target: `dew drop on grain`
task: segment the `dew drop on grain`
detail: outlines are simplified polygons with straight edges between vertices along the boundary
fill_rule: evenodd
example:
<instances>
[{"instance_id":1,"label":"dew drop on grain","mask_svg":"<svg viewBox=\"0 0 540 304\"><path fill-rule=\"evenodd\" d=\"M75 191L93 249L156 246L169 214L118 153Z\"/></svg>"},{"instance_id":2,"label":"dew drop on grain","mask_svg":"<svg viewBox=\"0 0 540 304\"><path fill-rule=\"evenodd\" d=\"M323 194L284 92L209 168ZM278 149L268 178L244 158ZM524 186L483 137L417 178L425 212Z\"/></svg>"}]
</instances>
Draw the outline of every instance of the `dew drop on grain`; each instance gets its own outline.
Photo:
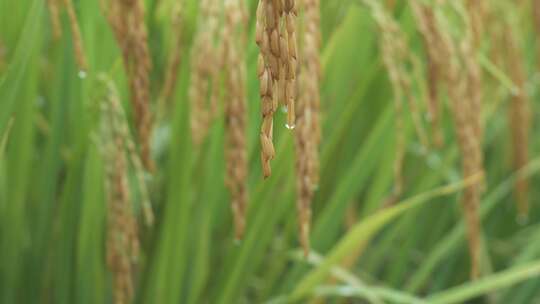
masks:
<instances>
[{"instance_id":1,"label":"dew drop on grain","mask_svg":"<svg viewBox=\"0 0 540 304\"><path fill-rule=\"evenodd\" d=\"M78 77L81 79L85 79L87 76L87 72L83 70L80 70L78 73Z\"/></svg>"},{"instance_id":2,"label":"dew drop on grain","mask_svg":"<svg viewBox=\"0 0 540 304\"><path fill-rule=\"evenodd\" d=\"M294 124L290 125L289 124L285 124L285 127L290 130L294 130L295 129L295 125Z\"/></svg>"}]
</instances>

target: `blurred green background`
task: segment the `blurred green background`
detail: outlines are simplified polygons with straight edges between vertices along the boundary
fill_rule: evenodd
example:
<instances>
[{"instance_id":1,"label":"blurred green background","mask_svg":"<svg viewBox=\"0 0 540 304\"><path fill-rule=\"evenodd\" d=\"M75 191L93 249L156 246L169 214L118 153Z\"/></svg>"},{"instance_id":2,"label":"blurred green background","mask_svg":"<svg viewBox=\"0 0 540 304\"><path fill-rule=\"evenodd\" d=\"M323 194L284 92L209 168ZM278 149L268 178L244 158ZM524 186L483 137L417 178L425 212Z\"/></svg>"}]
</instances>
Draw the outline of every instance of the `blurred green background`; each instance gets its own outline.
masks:
<instances>
[{"instance_id":1,"label":"blurred green background","mask_svg":"<svg viewBox=\"0 0 540 304\"><path fill-rule=\"evenodd\" d=\"M259 156L260 107L256 69L258 50L254 40L254 16L257 0L246 1L250 12L249 45L247 49L250 171L248 180L250 196L246 237L235 243L228 193L224 184L224 134L222 110L211 126L210 134L201 147L192 146L189 127L190 50L197 25L199 0L183 0L181 64L177 86L166 115L156 123L152 149L158 170L146 177L157 222L150 228L140 221L141 252L134 275L136 303L540 303L540 242L538 173L540 166L537 123L531 131L531 161L521 173L531 178L529 222L518 224L512 188L517 177L512 166L512 150L507 115L510 92L505 83L505 71L485 60L485 123L484 150L487 187L482 199L482 278L476 281L469 281L469 260L460 201L461 169L450 117L444 115L445 146L439 149L422 147L414 133L410 115L406 115L405 187L401 202L390 208L380 208L392 190L396 130L391 86L380 56L378 28L368 7L360 1L321 1L322 65L324 69L321 90L323 137L321 149L321 182L313 204L312 254L305 260L298 247L296 222L294 152L293 134L284 127L286 114L276 113L275 143L278 157L273 161L273 175L267 180L262 179ZM104 184L104 163L99 145L99 103L104 90L97 77L105 74L117 85L126 113L131 117L128 87L119 50L98 1L74 0L89 65L86 77L81 78L75 62L67 15L62 12L63 39L54 42L45 0L0 0L0 227L0 303L112 303L112 279L106 263L106 198ZM153 63L151 76L152 104L155 113L173 37L171 10L179 0L145 0L146 20ZM523 63L527 70L527 89L537 116L538 83L535 33L530 0L520 6L493 0L490 5L505 7L517 22L515 32L523 43ZM425 65L423 46L408 1L398 1L394 10L386 10L396 20L421 64ZM133 186L133 201L138 211L138 193ZM131 183L136 185L134 173L130 171Z\"/></svg>"}]
</instances>

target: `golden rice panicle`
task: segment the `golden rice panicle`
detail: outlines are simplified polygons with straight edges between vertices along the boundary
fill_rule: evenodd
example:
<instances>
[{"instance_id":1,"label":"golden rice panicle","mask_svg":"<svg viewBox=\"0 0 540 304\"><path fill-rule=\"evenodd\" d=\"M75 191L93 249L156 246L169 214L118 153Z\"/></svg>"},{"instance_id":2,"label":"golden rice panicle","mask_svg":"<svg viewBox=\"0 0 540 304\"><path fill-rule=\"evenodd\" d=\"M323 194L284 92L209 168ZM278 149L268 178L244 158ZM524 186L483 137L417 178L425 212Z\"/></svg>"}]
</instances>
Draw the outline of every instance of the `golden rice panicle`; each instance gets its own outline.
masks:
<instances>
[{"instance_id":1,"label":"golden rice panicle","mask_svg":"<svg viewBox=\"0 0 540 304\"><path fill-rule=\"evenodd\" d=\"M107 220L107 265L113 276L113 290L114 304L131 303L134 292L133 285L134 269L139 250L138 231L137 222L133 212L130 195L124 134L122 122L116 113L120 110L121 105L114 87L109 83L107 95L101 105L102 113L101 137L103 141L102 148L106 176L105 181L108 211Z\"/></svg>"},{"instance_id":2,"label":"golden rice panicle","mask_svg":"<svg viewBox=\"0 0 540 304\"><path fill-rule=\"evenodd\" d=\"M261 147L261 160L264 178L271 176L271 170L270 161L274 158L275 154L274 146L272 141L273 135L273 116L277 108L278 102L278 94L277 90L279 75L280 64L279 57L281 40L278 31L279 18L281 14L281 0L259 0L257 9L256 30L256 42L259 46L260 52L258 59L257 72L260 84L259 91L261 99L261 105L262 123L260 135Z\"/></svg>"},{"instance_id":3,"label":"golden rice panicle","mask_svg":"<svg viewBox=\"0 0 540 304\"><path fill-rule=\"evenodd\" d=\"M537 68L540 68L540 1L534 0L532 5L533 17L533 22L535 30L536 38L536 50Z\"/></svg>"},{"instance_id":4,"label":"golden rice panicle","mask_svg":"<svg viewBox=\"0 0 540 304\"><path fill-rule=\"evenodd\" d=\"M202 0L200 3L200 13L198 27L194 40L191 59L191 76L189 92L191 111L191 128L193 141L196 146L201 145L207 134L216 109L215 100L216 102L218 89L217 76L220 66L219 50L215 47L215 43L218 37L219 31L219 1L215 0ZM208 101L210 97L210 106Z\"/></svg>"},{"instance_id":5,"label":"golden rice panicle","mask_svg":"<svg viewBox=\"0 0 540 304\"><path fill-rule=\"evenodd\" d=\"M172 23L171 21L172 29L172 48L169 54L168 63L167 62L164 84L161 90L160 97L159 111L164 112L166 104L174 93L176 86L178 73L181 61L182 37L182 10L183 12L182 2L175 2L171 15Z\"/></svg>"},{"instance_id":6,"label":"golden rice panicle","mask_svg":"<svg viewBox=\"0 0 540 304\"><path fill-rule=\"evenodd\" d=\"M428 96L428 117L431 124L433 140L437 147L441 147L444 141L441 123L441 105L439 99L439 90L441 74L441 62L440 54L437 49L437 45L440 45L437 34L435 31L436 23L433 7L414 1L409 2L412 6L416 21L423 39L424 47L426 49L427 61Z\"/></svg>"},{"instance_id":7,"label":"golden rice panicle","mask_svg":"<svg viewBox=\"0 0 540 304\"><path fill-rule=\"evenodd\" d=\"M404 104L406 100L410 111L417 136L424 147L428 147L428 142L423 125L419 109L417 105L416 97L413 91L412 81L408 67L417 63L410 50L404 35L395 21L386 11L380 2L373 0L363 0L368 5L381 33L379 43L384 65L387 70L393 93L396 117L395 122L396 126L396 143L394 167L394 192L387 203L392 203L402 193L403 185L402 169L405 151Z\"/></svg>"},{"instance_id":8,"label":"golden rice panicle","mask_svg":"<svg viewBox=\"0 0 540 304\"><path fill-rule=\"evenodd\" d=\"M56 41L60 39L62 36L62 28L60 20L60 5L59 0L47 0L47 4L48 8L50 21L52 26L53 37Z\"/></svg>"},{"instance_id":9,"label":"golden rice panicle","mask_svg":"<svg viewBox=\"0 0 540 304\"><path fill-rule=\"evenodd\" d=\"M150 88L149 75L151 67L151 60L147 42L147 32L145 22L143 5L142 0L102 0L102 5L105 10L109 22L122 52L123 60L129 83L136 130L141 152L141 158L146 169L150 171L154 171L154 164L151 157L150 141L152 127L150 103Z\"/></svg>"},{"instance_id":10,"label":"golden rice panicle","mask_svg":"<svg viewBox=\"0 0 540 304\"><path fill-rule=\"evenodd\" d=\"M512 92L511 101L509 108L509 118L512 136L513 158L514 168L517 170L521 169L528 163L531 121L530 101L525 88L526 82L526 73L523 66L522 58L524 58L523 54L515 35L508 23L503 30L503 44L506 51L506 68L513 82L516 86L517 91ZM529 200L528 196L529 188L529 180L526 178L521 178L516 181L515 192L517 207L520 217L524 219L528 218L529 206Z\"/></svg>"},{"instance_id":11,"label":"golden rice panicle","mask_svg":"<svg viewBox=\"0 0 540 304\"><path fill-rule=\"evenodd\" d=\"M320 95L319 91L321 71L319 52L321 47L320 26L320 0L301 0L304 13L302 21L303 28L300 47L300 70L298 78L299 84L299 93L296 106L297 124L295 133L297 188L297 206L300 241L306 257L309 253L309 239L311 215L311 205L319 180L319 146L321 138L321 131L319 119L320 105Z\"/></svg>"},{"instance_id":12,"label":"golden rice panicle","mask_svg":"<svg viewBox=\"0 0 540 304\"><path fill-rule=\"evenodd\" d=\"M88 68L87 61L84 49L83 42L78 21L77 16L75 10L73 6L72 0L63 0L69 17L71 31L72 33L72 38L74 47L75 57L78 67L83 73L86 72Z\"/></svg>"},{"instance_id":13,"label":"golden rice panicle","mask_svg":"<svg viewBox=\"0 0 540 304\"><path fill-rule=\"evenodd\" d=\"M466 88L467 84L463 83L467 79L466 75L453 71L447 77L448 90L449 94L455 131L462 158L462 167L464 179L470 177L482 171L479 155L481 153L479 143L476 137L473 124L470 119L471 113L471 98L467 94ZM480 227L478 209L480 201L481 185L477 183L465 188L462 203L467 225L467 230L471 260L471 275L474 279L479 275L480 235Z\"/></svg>"},{"instance_id":14,"label":"golden rice panicle","mask_svg":"<svg viewBox=\"0 0 540 304\"><path fill-rule=\"evenodd\" d=\"M287 108L287 127L292 130L295 126L295 101L297 88L296 88L297 52L296 29L296 19L297 15L296 0L284 0L284 25L286 29L284 36L286 33L286 39L281 40L281 50L282 54L280 56L284 64L282 68L285 79L285 101Z\"/></svg>"},{"instance_id":15,"label":"golden rice panicle","mask_svg":"<svg viewBox=\"0 0 540 304\"><path fill-rule=\"evenodd\" d=\"M123 139L125 149L129 159L129 163L133 166L138 187L142 210L146 225L148 226L152 226L154 222L154 216L151 205L147 184L145 180L145 175L144 166L137 151L135 144L130 133L127 118L121 106L117 101L117 99L112 99L111 107L111 111L115 116L116 121L118 121L117 126L117 131Z\"/></svg>"},{"instance_id":16,"label":"golden rice panicle","mask_svg":"<svg viewBox=\"0 0 540 304\"><path fill-rule=\"evenodd\" d=\"M261 144L261 159L264 178L269 177L271 173L270 161L274 158L275 152L272 140L273 136L273 116L279 103L285 104L287 108L287 129L294 129L295 122L296 76L297 62L296 19L297 15L296 0L260 0L257 7L256 38L260 51L257 71L260 84L261 110L263 119L260 136Z\"/></svg>"},{"instance_id":17,"label":"golden rice panicle","mask_svg":"<svg viewBox=\"0 0 540 304\"><path fill-rule=\"evenodd\" d=\"M385 4L389 11L391 11L391 12L395 11L397 5L397 1L395 0L386 0L385 3Z\"/></svg>"},{"instance_id":18,"label":"golden rice panicle","mask_svg":"<svg viewBox=\"0 0 540 304\"><path fill-rule=\"evenodd\" d=\"M474 116L481 113L482 107L483 92L482 70L477 59L480 51L483 34L483 29L482 25L485 13L484 0L466 0L467 15L463 17L467 19L467 38L461 45L465 54L464 58L466 61L465 66L468 70L468 74L467 89L471 99L471 114L473 117L470 118L473 125L475 135L478 141L482 140L483 133L482 126L482 118L476 119ZM482 159L484 156L480 153L479 157Z\"/></svg>"},{"instance_id":19,"label":"golden rice panicle","mask_svg":"<svg viewBox=\"0 0 540 304\"><path fill-rule=\"evenodd\" d=\"M460 149L463 177L468 178L483 172L481 153L481 143L476 132L476 127L481 119L480 112L474 111L476 95L470 89L469 81L473 76L474 70L467 66L472 63L470 58L475 56L472 52L473 39L469 30L460 43L454 41L445 28L437 24L435 31L439 38L437 48L440 52L443 78L447 89L452 117L458 145ZM467 187L464 191L462 205L465 217L471 263L471 278L477 278L480 273L480 241L481 231L479 215L479 207L481 195L481 181Z\"/></svg>"},{"instance_id":20,"label":"golden rice panicle","mask_svg":"<svg viewBox=\"0 0 540 304\"><path fill-rule=\"evenodd\" d=\"M383 61L384 64L388 72L394 96L394 104L396 116L395 120L396 140L396 144L394 164L394 192L393 196L396 197L402 193L403 187L403 179L402 172L405 149L404 118L403 101L404 95L403 88L401 85L401 78L396 56L393 44L394 37L390 36L392 31L383 31L380 43ZM387 29L389 25L387 25L381 20L379 22L379 26L383 30L383 26ZM376 9L379 7L374 7L371 9Z\"/></svg>"},{"instance_id":21,"label":"golden rice panicle","mask_svg":"<svg viewBox=\"0 0 540 304\"><path fill-rule=\"evenodd\" d=\"M244 60L245 56L246 42L247 13L243 0L225 0L225 20L223 36L223 57L225 76L225 133L226 137L225 144L226 172L225 182L231 194L231 208L233 212L235 227L235 236L238 241L243 237L245 229L247 204L248 200L247 178L248 168L246 133L247 127L247 119L246 70Z\"/></svg>"},{"instance_id":22,"label":"golden rice panicle","mask_svg":"<svg viewBox=\"0 0 540 304\"><path fill-rule=\"evenodd\" d=\"M487 20L488 15L487 4L487 0L465 0L465 6L467 10L468 14L469 21L469 30L472 31L471 36L472 42L475 48L479 48L480 46L484 30L485 23Z\"/></svg>"}]
</instances>

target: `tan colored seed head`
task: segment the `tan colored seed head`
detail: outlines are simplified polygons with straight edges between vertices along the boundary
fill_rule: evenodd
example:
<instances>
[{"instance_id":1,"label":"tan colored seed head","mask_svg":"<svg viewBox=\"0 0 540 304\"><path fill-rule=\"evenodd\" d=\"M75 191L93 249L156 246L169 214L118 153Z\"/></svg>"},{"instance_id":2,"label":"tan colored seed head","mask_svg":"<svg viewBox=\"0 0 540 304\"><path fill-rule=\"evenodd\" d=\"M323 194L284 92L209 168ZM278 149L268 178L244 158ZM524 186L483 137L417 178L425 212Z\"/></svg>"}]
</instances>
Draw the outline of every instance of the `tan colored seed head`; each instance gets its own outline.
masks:
<instances>
[{"instance_id":1,"label":"tan colored seed head","mask_svg":"<svg viewBox=\"0 0 540 304\"><path fill-rule=\"evenodd\" d=\"M432 32L436 35L436 43L434 47L438 52L441 69L442 80L447 88L449 103L457 141L460 149L463 177L467 178L483 172L481 139L479 131L481 124L481 108L480 95L473 89L472 84L478 84L479 78L477 56L477 51L474 47L476 39L473 32L470 28L465 28L465 34L458 38L451 37L447 28L436 22ZM480 241L481 231L479 213L479 207L483 185L479 182L469 186L464 191L462 203L466 223L471 263L471 278L477 278L480 273Z\"/></svg>"},{"instance_id":2,"label":"tan colored seed head","mask_svg":"<svg viewBox=\"0 0 540 304\"><path fill-rule=\"evenodd\" d=\"M441 123L441 107L439 99L439 89L441 78L441 60L445 59L440 57L440 53L437 48L440 44L438 35L436 31L436 22L433 8L427 5L419 3L418 1L410 1L419 29L422 35L424 46L426 50L427 60L428 101L428 116L431 123L434 143L437 147L441 147L443 143L443 133Z\"/></svg>"},{"instance_id":3,"label":"tan colored seed head","mask_svg":"<svg viewBox=\"0 0 540 304\"><path fill-rule=\"evenodd\" d=\"M49 12L50 21L52 26L54 40L59 41L62 36L62 28L60 20L60 5L59 0L47 0L47 4Z\"/></svg>"},{"instance_id":4,"label":"tan colored seed head","mask_svg":"<svg viewBox=\"0 0 540 304\"><path fill-rule=\"evenodd\" d=\"M200 2L200 13L197 31L195 35L191 56L191 77L190 81L189 94L191 109L191 128L193 141L196 146L200 145L207 135L210 125L217 113L217 101L219 97L219 71L222 64L221 58L219 57L220 51L216 41L220 40L221 31L219 30L220 22L220 2L216 0L204 0Z\"/></svg>"},{"instance_id":5,"label":"tan colored seed head","mask_svg":"<svg viewBox=\"0 0 540 304\"><path fill-rule=\"evenodd\" d=\"M105 184L108 211L107 216L107 265L113 276L113 290L114 304L131 303L134 293L133 282L135 264L138 258L139 246L137 221L133 213L128 176L128 162L126 156L126 121L122 119L122 111L118 95L112 83L108 82L106 95L101 104L101 124L102 156L104 160L106 177Z\"/></svg>"},{"instance_id":6,"label":"tan colored seed head","mask_svg":"<svg viewBox=\"0 0 540 304\"><path fill-rule=\"evenodd\" d=\"M231 207L234 217L236 239L242 239L245 230L248 195L247 183L248 165L246 135L247 127L246 69L244 61L246 45L246 26L247 12L242 0L225 0L225 21L223 29L222 56L224 66L225 90L225 130L226 139L225 143L226 177L225 181L231 196Z\"/></svg>"},{"instance_id":7,"label":"tan colored seed head","mask_svg":"<svg viewBox=\"0 0 540 304\"><path fill-rule=\"evenodd\" d=\"M306 257L309 252L309 239L311 216L311 204L319 182L319 147L321 138L320 117L320 95L319 90L321 75L321 68L319 52L321 47L320 28L320 0L302 0L301 4L304 14L301 20L302 35L300 39L299 53L301 58L298 79L298 98L296 104L296 124L295 135L297 187L297 204L299 236Z\"/></svg>"},{"instance_id":8,"label":"tan colored seed head","mask_svg":"<svg viewBox=\"0 0 540 304\"><path fill-rule=\"evenodd\" d=\"M154 171L154 165L151 154L150 142L151 138L152 124L150 102L150 86L149 75L151 67L151 59L148 47L148 39L144 16L144 10L142 0L102 0L101 4L121 50L125 69L128 77L131 96L131 104L133 109L135 122L141 153L141 158L146 169L150 171Z\"/></svg>"},{"instance_id":9,"label":"tan colored seed head","mask_svg":"<svg viewBox=\"0 0 540 304\"><path fill-rule=\"evenodd\" d=\"M506 21L502 33L502 38L498 46L505 51L505 68L516 87L516 91L511 93L511 101L509 108L508 115L512 138L513 158L513 163L515 170L520 170L528 163L529 159L530 132L531 126L531 109L530 100L526 90L526 74L523 63L524 54L516 35L510 24ZM528 218L529 208L529 180L526 178L521 178L516 181L514 193L516 199L519 216L524 219Z\"/></svg>"},{"instance_id":10,"label":"tan colored seed head","mask_svg":"<svg viewBox=\"0 0 540 304\"><path fill-rule=\"evenodd\" d=\"M183 8L181 2L175 2L171 15L172 23L171 21L172 31L172 48L169 54L168 63L166 69L164 85L161 89L158 108L158 116L156 120L159 121L166 112L168 103L175 91L177 82L177 77L180 69L182 50L182 20Z\"/></svg>"},{"instance_id":11,"label":"tan colored seed head","mask_svg":"<svg viewBox=\"0 0 540 304\"><path fill-rule=\"evenodd\" d=\"M396 135L396 142L394 166L394 191L388 201L393 202L401 195L404 185L402 170L405 153L405 105L408 105L415 129L418 138L424 147L428 147L428 142L426 133L424 129L416 95L413 91L413 81L409 67L417 65L418 61L410 50L405 36L397 23L385 9L381 2L374 0L364 0L367 6L371 9L371 13L380 31L380 37L379 44L384 65L388 73L393 95L396 117L395 121Z\"/></svg>"},{"instance_id":12,"label":"tan colored seed head","mask_svg":"<svg viewBox=\"0 0 540 304\"><path fill-rule=\"evenodd\" d=\"M298 63L296 29L297 5L295 0L260 0L257 9L256 32L255 39L260 51L257 73L259 78L260 88L262 122L260 138L261 144L261 159L264 178L269 177L271 173L270 161L274 158L273 135L273 116L279 104L285 105L287 109L287 129L295 129L295 122L296 114L295 110L296 90L296 72Z\"/></svg>"}]
</instances>

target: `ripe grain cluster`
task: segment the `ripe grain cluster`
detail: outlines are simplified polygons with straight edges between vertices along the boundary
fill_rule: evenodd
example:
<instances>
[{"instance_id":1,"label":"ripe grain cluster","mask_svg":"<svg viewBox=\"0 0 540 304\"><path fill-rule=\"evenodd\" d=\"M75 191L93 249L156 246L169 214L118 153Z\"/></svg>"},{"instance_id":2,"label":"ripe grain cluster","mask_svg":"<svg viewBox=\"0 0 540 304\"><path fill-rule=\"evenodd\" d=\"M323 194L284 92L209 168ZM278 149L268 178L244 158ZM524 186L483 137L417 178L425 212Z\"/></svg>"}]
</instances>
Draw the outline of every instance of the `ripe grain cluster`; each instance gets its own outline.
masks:
<instances>
[{"instance_id":1,"label":"ripe grain cluster","mask_svg":"<svg viewBox=\"0 0 540 304\"><path fill-rule=\"evenodd\" d=\"M256 41L260 50L257 71L260 84L260 91L262 115L263 119L260 136L261 144L261 159L264 177L269 177L271 173L270 161L274 158L275 152L273 141L273 116L279 103L287 105L287 127L293 130L295 126L295 113L294 104L296 97L297 46L296 35L296 23L297 9L295 0L260 0L258 4L256 26Z\"/></svg>"},{"instance_id":2,"label":"ripe grain cluster","mask_svg":"<svg viewBox=\"0 0 540 304\"><path fill-rule=\"evenodd\" d=\"M320 0L302 0L303 16L300 27L303 31L301 36L299 48L300 62L300 70L298 78L299 84L299 93L296 105L296 127L295 132L296 154L296 168L297 206L299 229L299 239L307 256L309 248L309 236L311 216L311 205L314 195L319 183L319 147L321 139L320 115L320 95L319 90L321 78L321 66L319 53L321 48L320 17Z\"/></svg>"},{"instance_id":3,"label":"ripe grain cluster","mask_svg":"<svg viewBox=\"0 0 540 304\"><path fill-rule=\"evenodd\" d=\"M49 16L52 28L53 33L53 37L55 40L59 40L61 38L62 34L62 28L60 18L60 5L59 0L47 0L47 5L49 12Z\"/></svg>"},{"instance_id":4,"label":"ripe grain cluster","mask_svg":"<svg viewBox=\"0 0 540 304\"><path fill-rule=\"evenodd\" d=\"M202 0L200 3L200 13L197 31L195 35L191 56L191 77L190 81L189 94L191 109L191 131L194 144L198 146L202 143L208 132L211 123L217 114L219 94L219 71L222 65L222 60L220 56L219 44L221 32L219 28L222 14L220 14L222 7L219 0Z\"/></svg>"},{"instance_id":5,"label":"ripe grain cluster","mask_svg":"<svg viewBox=\"0 0 540 304\"><path fill-rule=\"evenodd\" d=\"M405 152L406 140L405 119L405 102L407 104L418 138L424 147L428 147L428 139L422 122L422 118L418 102L418 98L413 89L413 83L412 72L409 66L418 66L418 61L409 48L407 40L404 34L395 21L378 1L370 0L363 0L371 10L374 19L377 24L381 34L379 44L383 62L388 72L390 83L392 87L396 115L395 124L396 142L394 168L394 192L391 196L388 202L393 202L402 194L404 186L403 173L402 174Z\"/></svg>"},{"instance_id":6,"label":"ripe grain cluster","mask_svg":"<svg viewBox=\"0 0 540 304\"><path fill-rule=\"evenodd\" d=\"M183 9L182 2L176 2L173 7L171 15L172 47L171 46L164 79L164 84L161 90L158 108L159 111L164 111L166 106L169 102L174 93L177 82L177 77L179 72L182 56L182 29ZM159 119L163 117L158 117Z\"/></svg>"},{"instance_id":7,"label":"ripe grain cluster","mask_svg":"<svg viewBox=\"0 0 540 304\"><path fill-rule=\"evenodd\" d=\"M420 28L426 40L430 41L426 46L433 57L433 62L437 64L437 70L440 76L430 80L444 83L448 95L450 111L458 145L460 149L463 177L467 178L483 173L483 159L481 142L482 136L481 118L482 108L482 93L479 84L482 80L478 59L482 29L473 27L479 23L475 19L477 13L470 10L466 11L461 17L466 25L460 37L453 37L450 33L447 23L447 19L440 13L438 21L434 18L439 12L440 5L429 6L414 0L413 5ZM479 207L482 190L482 183L476 183L466 188L463 195L462 202L467 227L467 231L471 261L471 277L478 277L480 270L480 233ZM430 86L439 85L434 83Z\"/></svg>"},{"instance_id":8,"label":"ripe grain cluster","mask_svg":"<svg viewBox=\"0 0 540 304\"><path fill-rule=\"evenodd\" d=\"M113 288L114 304L131 303L134 293L134 285L135 265L138 259L139 251L138 224L133 212L132 199L128 177L128 160L126 156L126 123L120 114L122 110L118 96L113 85L107 83L107 91L101 106L102 123L101 127L102 153L105 165L105 185L107 201L107 265L113 277Z\"/></svg>"},{"instance_id":9,"label":"ripe grain cluster","mask_svg":"<svg viewBox=\"0 0 540 304\"><path fill-rule=\"evenodd\" d=\"M226 175L225 182L231 194L231 207L234 217L236 238L241 239L244 233L245 227L248 196L247 178L248 174L248 164L246 134L248 126L247 121L247 108L246 69L244 60L247 41L246 29L248 17L245 5L242 0L226 0L224 13L225 19L223 30L223 55L225 86L225 94L224 98L225 108L225 145Z\"/></svg>"},{"instance_id":10,"label":"ripe grain cluster","mask_svg":"<svg viewBox=\"0 0 540 304\"><path fill-rule=\"evenodd\" d=\"M83 75L87 72L88 66L78 19L72 0L47 0L47 5L49 12L50 21L52 26L53 36L54 40L59 40L62 36L61 12L63 7L65 7L69 20L69 24L72 36L74 54L76 62L81 74L79 75Z\"/></svg>"},{"instance_id":11,"label":"ripe grain cluster","mask_svg":"<svg viewBox=\"0 0 540 304\"><path fill-rule=\"evenodd\" d=\"M522 49L522 42L517 37L515 30L516 26L508 20L504 25L500 34L501 37L499 46L504 52L504 67L515 87L511 93L508 117L512 140L513 164L515 170L519 170L525 167L529 161L529 155L530 137L532 118L531 112L532 106L526 87L527 74L523 63L524 53ZM519 214L523 219L527 219L529 214L529 182L528 178L521 178L516 181L515 190L515 197Z\"/></svg>"},{"instance_id":12,"label":"ripe grain cluster","mask_svg":"<svg viewBox=\"0 0 540 304\"><path fill-rule=\"evenodd\" d=\"M141 158L146 169L150 171L154 171L154 165L151 155L150 145L152 126L150 99L150 88L149 75L152 64L148 46L148 41L143 2L139 0L102 0L102 7L112 28L113 32L121 50L125 69L129 82L135 124L141 151Z\"/></svg>"},{"instance_id":13,"label":"ripe grain cluster","mask_svg":"<svg viewBox=\"0 0 540 304\"><path fill-rule=\"evenodd\" d=\"M444 139L443 136L441 111L442 107L440 100L440 89L444 57L442 59L439 52L436 47L441 45L440 38L437 32L437 28L434 10L428 6L415 1L411 1L411 5L418 25L418 28L422 35L424 46L426 50L427 63L428 93L428 117L431 125L433 141L437 147L442 147Z\"/></svg>"}]
</instances>

